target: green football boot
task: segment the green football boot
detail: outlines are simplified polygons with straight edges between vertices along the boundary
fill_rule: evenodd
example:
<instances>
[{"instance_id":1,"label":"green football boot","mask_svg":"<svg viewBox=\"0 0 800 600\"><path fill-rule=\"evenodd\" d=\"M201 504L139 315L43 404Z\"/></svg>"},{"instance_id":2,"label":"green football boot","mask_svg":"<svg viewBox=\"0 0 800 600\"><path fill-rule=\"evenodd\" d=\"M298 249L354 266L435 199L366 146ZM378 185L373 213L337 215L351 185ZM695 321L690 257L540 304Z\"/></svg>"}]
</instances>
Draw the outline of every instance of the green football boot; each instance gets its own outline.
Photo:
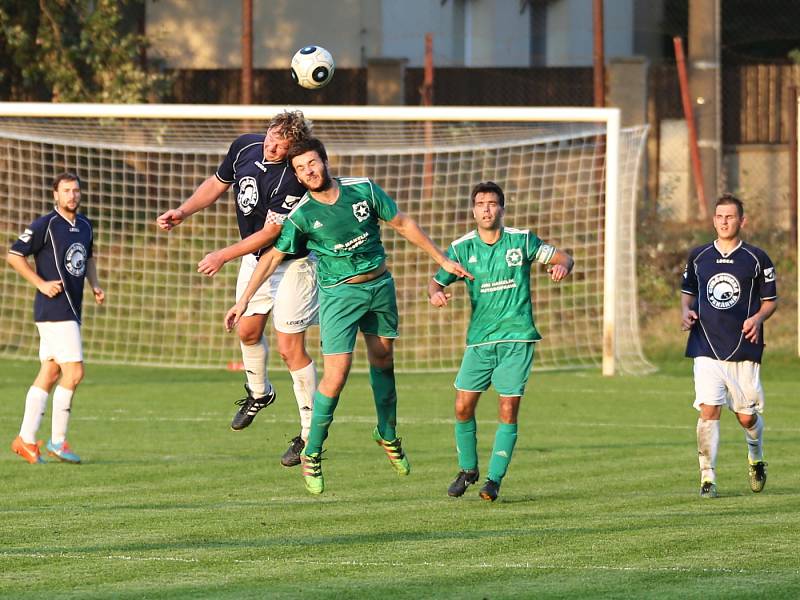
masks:
<instances>
[{"instance_id":1,"label":"green football boot","mask_svg":"<svg viewBox=\"0 0 800 600\"><path fill-rule=\"evenodd\" d=\"M401 445L401 439L397 438L391 441L383 440L377 427L373 431L373 438L377 444L384 449L392 466L398 475L405 476L410 473L410 465Z\"/></svg>"},{"instance_id":2,"label":"green football boot","mask_svg":"<svg viewBox=\"0 0 800 600\"><path fill-rule=\"evenodd\" d=\"M317 495L322 494L324 490L324 480L321 465L322 459L320 453L316 453L309 455L302 453L300 456L301 460L303 477L305 486L309 493Z\"/></svg>"}]
</instances>

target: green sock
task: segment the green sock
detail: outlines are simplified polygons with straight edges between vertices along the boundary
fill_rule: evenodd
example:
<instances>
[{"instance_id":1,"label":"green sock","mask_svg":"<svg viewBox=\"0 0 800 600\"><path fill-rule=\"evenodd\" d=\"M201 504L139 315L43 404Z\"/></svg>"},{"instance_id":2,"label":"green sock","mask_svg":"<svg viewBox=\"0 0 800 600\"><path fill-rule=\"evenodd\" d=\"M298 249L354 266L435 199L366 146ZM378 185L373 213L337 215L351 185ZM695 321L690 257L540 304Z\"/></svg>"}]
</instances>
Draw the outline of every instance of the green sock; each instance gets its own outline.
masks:
<instances>
[{"instance_id":1,"label":"green sock","mask_svg":"<svg viewBox=\"0 0 800 600\"><path fill-rule=\"evenodd\" d=\"M391 441L396 440L396 412L397 398L394 371L393 367L382 369L370 366L369 372L370 378L370 383L373 393L377 416L379 433L384 440Z\"/></svg>"},{"instance_id":2,"label":"green sock","mask_svg":"<svg viewBox=\"0 0 800 600\"><path fill-rule=\"evenodd\" d=\"M455 436L459 467L463 470L472 470L477 469L478 465L477 448L476 421L474 417L466 421L456 421L455 426Z\"/></svg>"},{"instance_id":3,"label":"green sock","mask_svg":"<svg viewBox=\"0 0 800 600\"><path fill-rule=\"evenodd\" d=\"M339 400L338 396L333 398L325 396L317 390L314 395L314 402L310 430L304 451L307 454L313 454L321 452L323 443L328 436L328 431L333 419L333 414L337 405Z\"/></svg>"},{"instance_id":4,"label":"green sock","mask_svg":"<svg viewBox=\"0 0 800 600\"><path fill-rule=\"evenodd\" d=\"M512 424L499 423L496 432L494 445L489 465L488 478L500 484L507 471L513 452L517 437L517 433L518 427L516 423Z\"/></svg>"}]
</instances>

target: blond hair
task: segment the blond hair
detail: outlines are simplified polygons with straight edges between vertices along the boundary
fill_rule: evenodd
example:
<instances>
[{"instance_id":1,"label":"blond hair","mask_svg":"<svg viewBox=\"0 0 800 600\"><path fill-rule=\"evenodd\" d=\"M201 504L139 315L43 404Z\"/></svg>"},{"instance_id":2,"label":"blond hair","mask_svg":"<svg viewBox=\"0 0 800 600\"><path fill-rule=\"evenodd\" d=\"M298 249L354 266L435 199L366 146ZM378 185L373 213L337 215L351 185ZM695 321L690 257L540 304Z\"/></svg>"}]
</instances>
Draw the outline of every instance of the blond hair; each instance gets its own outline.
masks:
<instances>
[{"instance_id":1,"label":"blond hair","mask_svg":"<svg viewBox=\"0 0 800 600\"><path fill-rule=\"evenodd\" d=\"M283 137L293 143L307 138L311 136L313 127L312 122L304 117L303 111L298 110L293 111L284 111L275 115L267 125L267 130L276 129L281 133Z\"/></svg>"}]
</instances>

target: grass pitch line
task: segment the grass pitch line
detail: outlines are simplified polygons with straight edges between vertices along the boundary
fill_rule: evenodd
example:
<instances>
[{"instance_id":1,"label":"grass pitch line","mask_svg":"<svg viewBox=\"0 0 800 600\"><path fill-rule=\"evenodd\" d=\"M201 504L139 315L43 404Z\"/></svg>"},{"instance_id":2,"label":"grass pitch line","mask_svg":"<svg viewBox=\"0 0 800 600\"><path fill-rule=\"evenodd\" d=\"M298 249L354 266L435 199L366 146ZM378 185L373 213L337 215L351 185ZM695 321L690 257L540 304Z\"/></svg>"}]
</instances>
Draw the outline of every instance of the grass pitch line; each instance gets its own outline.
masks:
<instances>
[{"instance_id":1,"label":"grass pitch line","mask_svg":"<svg viewBox=\"0 0 800 600\"><path fill-rule=\"evenodd\" d=\"M227 413L216 416L174 417L157 416L153 414L135 416L72 416L74 421L131 422L219 422L226 424ZM659 423L583 422L557 421L552 421L547 424L551 427L589 428L616 428L666 430L694 430L696 426L694 421L690 422L685 425L674 425ZM454 418L427 418L402 417L398 420L401 425L445 425L452 426ZM336 416L336 423L342 423L375 425L375 416ZM264 423L287 424L296 424L297 419L293 417L288 418L259 415L259 422ZM800 428L766 426L766 430L770 432L793 433L800 433ZM496 424L496 420L486 419L477 419L478 424L489 425Z\"/></svg>"},{"instance_id":2,"label":"grass pitch line","mask_svg":"<svg viewBox=\"0 0 800 600\"><path fill-rule=\"evenodd\" d=\"M100 421L104 422L155 422L217 422L226 424L227 414L218 416L168 417L152 415L140 416L73 416L72 420L92 422ZM674 430L694 430L696 424L684 425L646 424L584 422L550 422L550 426L554 427L591 428L599 427ZM452 426L455 418L426 418L402 417L398 420L402 426L411 425L417 426L432 425L441 425ZM336 416L336 423L375 425L375 416ZM265 415L258 418L260 423L287 424L296 424L297 418L272 417ZM496 420L486 419L477 419L478 424L491 425L496 424Z\"/></svg>"},{"instance_id":3,"label":"grass pitch line","mask_svg":"<svg viewBox=\"0 0 800 600\"><path fill-rule=\"evenodd\" d=\"M122 561L159 562L173 562L194 563L201 562L195 558L167 557L138 557L123 555L94 556L86 554L74 553L13 553L4 551L0 553L0 558L7 558L11 559L18 558L51 559L62 558L72 560L80 559L89 560L95 560L100 559Z\"/></svg>"},{"instance_id":4,"label":"grass pitch line","mask_svg":"<svg viewBox=\"0 0 800 600\"><path fill-rule=\"evenodd\" d=\"M217 556L212 556L207 559L189 558L170 556L147 556L115 555L96 556L88 554L62 552L58 553L18 552L1 551L0 559L45 559L92 560L152 562L201 563L205 562L217 564L222 563L242 564L289 563L289 564L352 567L371 567L457 569L472 571L479 569L502 569L544 571L594 571L654 573L663 572L737 574L800 574L800 569L755 569L751 570L740 568L680 566L650 567L607 565L575 565L548 563L535 564L530 562L481 563L451 563L428 561L411 562L389 561L289 559L284 558L244 559L227 559Z\"/></svg>"}]
</instances>

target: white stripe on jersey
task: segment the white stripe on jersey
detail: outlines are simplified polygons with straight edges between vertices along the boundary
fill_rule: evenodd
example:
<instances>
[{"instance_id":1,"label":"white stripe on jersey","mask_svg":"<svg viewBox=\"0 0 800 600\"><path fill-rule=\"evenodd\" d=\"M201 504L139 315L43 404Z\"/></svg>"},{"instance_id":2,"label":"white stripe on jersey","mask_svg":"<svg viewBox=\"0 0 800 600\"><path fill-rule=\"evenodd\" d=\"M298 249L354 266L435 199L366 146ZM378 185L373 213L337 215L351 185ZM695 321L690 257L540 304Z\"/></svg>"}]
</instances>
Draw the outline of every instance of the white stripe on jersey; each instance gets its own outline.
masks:
<instances>
[{"instance_id":1,"label":"white stripe on jersey","mask_svg":"<svg viewBox=\"0 0 800 600\"><path fill-rule=\"evenodd\" d=\"M453 241L450 245L454 247L459 244L474 238L477 236L477 231L473 230Z\"/></svg>"},{"instance_id":2,"label":"white stripe on jersey","mask_svg":"<svg viewBox=\"0 0 800 600\"><path fill-rule=\"evenodd\" d=\"M373 209L376 209L375 205L375 201L373 183L368 177L343 177L339 179L340 184L344 187L367 183L369 185L370 193L370 197L372 204Z\"/></svg>"},{"instance_id":3,"label":"white stripe on jersey","mask_svg":"<svg viewBox=\"0 0 800 600\"><path fill-rule=\"evenodd\" d=\"M761 270L761 265L757 257L751 252L746 248L741 248L746 252L752 257L755 262L756 266L756 271L754 277L754 279L758 277L762 269ZM741 241L740 244L741 246ZM738 250L738 245L737 248Z\"/></svg>"},{"instance_id":4,"label":"white stripe on jersey","mask_svg":"<svg viewBox=\"0 0 800 600\"><path fill-rule=\"evenodd\" d=\"M51 232L51 225L53 221L60 217L67 221L69 224L69 220L57 213L49 220L45 240L45 244L48 237L50 238L53 251L53 261L62 284L62 292L65 296L72 312L75 317L77 322L81 323L71 297L62 271L55 240Z\"/></svg>"},{"instance_id":5,"label":"white stripe on jersey","mask_svg":"<svg viewBox=\"0 0 800 600\"><path fill-rule=\"evenodd\" d=\"M79 219L84 221L84 223L87 227L90 233L90 240L93 244L93 229L90 222L87 218L80 214L75 215L77 216L76 222L76 224Z\"/></svg>"},{"instance_id":6,"label":"white stripe on jersey","mask_svg":"<svg viewBox=\"0 0 800 600\"><path fill-rule=\"evenodd\" d=\"M339 181L341 185L346 186L355 185L361 183L366 183L370 181L368 177L340 177Z\"/></svg>"},{"instance_id":7,"label":"white stripe on jersey","mask_svg":"<svg viewBox=\"0 0 800 600\"><path fill-rule=\"evenodd\" d=\"M234 175L234 183L236 180L236 165L240 155L247 149L252 146L259 145L263 146L263 142L254 142L247 145L242 148L236 155L236 156L232 162L232 167Z\"/></svg>"},{"instance_id":8,"label":"white stripe on jersey","mask_svg":"<svg viewBox=\"0 0 800 600\"><path fill-rule=\"evenodd\" d=\"M529 235L531 230L527 229L521 229L510 227L504 227L505 231L511 234L520 234Z\"/></svg>"}]
</instances>

